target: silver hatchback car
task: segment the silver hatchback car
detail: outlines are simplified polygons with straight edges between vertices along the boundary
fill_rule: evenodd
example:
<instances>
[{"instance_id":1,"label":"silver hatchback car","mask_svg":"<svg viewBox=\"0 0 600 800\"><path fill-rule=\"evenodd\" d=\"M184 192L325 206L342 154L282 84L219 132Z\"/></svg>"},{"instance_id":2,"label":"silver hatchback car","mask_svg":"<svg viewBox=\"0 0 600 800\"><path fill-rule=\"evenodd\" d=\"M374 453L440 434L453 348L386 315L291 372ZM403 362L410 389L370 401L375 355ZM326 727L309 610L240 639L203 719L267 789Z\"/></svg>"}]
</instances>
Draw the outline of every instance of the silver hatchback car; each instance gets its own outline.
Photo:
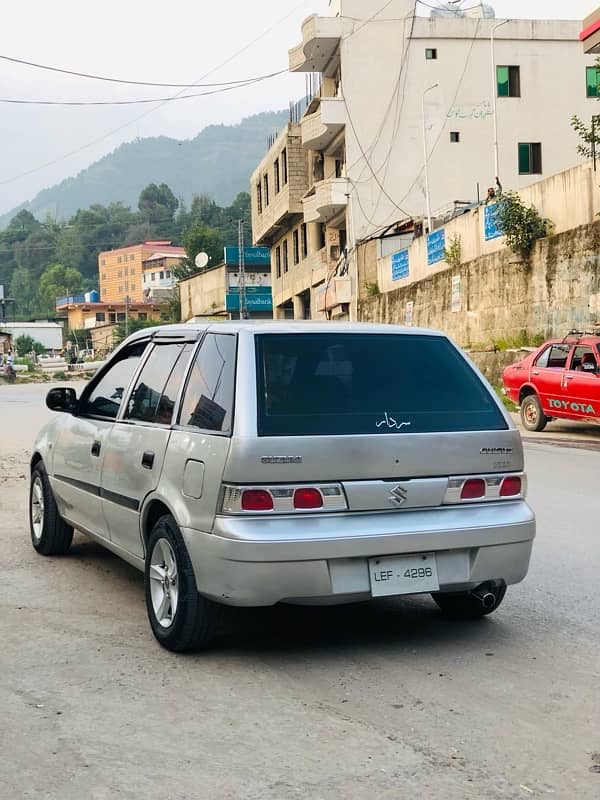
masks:
<instances>
[{"instance_id":1,"label":"silver hatchback car","mask_svg":"<svg viewBox=\"0 0 600 800\"><path fill-rule=\"evenodd\" d=\"M44 556L66 553L76 528L144 572L147 610L154 635L165 648L184 651L207 644L218 632L224 606L264 606L278 603L315 604L346 603L372 598L429 593L444 612L474 618L496 610L508 586L525 579L536 527L527 501L521 438L487 382L443 333L389 326L350 324L224 322L210 325L178 325L145 330L128 338L77 398L73 388L51 389L46 404L60 414L39 433L31 463L30 522L33 547Z\"/></svg>"}]
</instances>

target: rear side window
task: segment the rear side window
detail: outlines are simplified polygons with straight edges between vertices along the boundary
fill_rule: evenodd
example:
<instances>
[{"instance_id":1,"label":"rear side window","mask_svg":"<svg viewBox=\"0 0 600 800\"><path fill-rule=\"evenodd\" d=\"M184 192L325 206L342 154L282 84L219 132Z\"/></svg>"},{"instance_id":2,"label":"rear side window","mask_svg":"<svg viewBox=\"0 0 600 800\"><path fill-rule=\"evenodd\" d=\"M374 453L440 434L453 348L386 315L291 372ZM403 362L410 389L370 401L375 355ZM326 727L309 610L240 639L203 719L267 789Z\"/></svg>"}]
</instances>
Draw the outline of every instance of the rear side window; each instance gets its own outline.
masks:
<instances>
[{"instance_id":1,"label":"rear side window","mask_svg":"<svg viewBox=\"0 0 600 800\"><path fill-rule=\"evenodd\" d=\"M194 427L209 431L230 433L232 428L235 379L236 339L233 335L207 334L195 359L185 391L180 414L180 425Z\"/></svg>"},{"instance_id":2,"label":"rear side window","mask_svg":"<svg viewBox=\"0 0 600 800\"><path fill-rule=\"evenodd\" d=\"M187 361L192 345L174 344L160 344L154 347L142 369L128 403L125 418L148 423L170 424L175 401L180 386Z\"/></svg>"},{"instance_id":3,"label":"rear side window","mask_svg":"<svg viewBox=\"0 0 600 800\"><path fill-rule=\"evenodd\" d=\"M328 435L349 435L497 430L506 429L507 424L495 400L468 363L445 337L393 334L325 334L269 334L256 337L258 388L258 433L263 436Z\"/></svg>"},{"instance_id":4,"label":"rear side window","mask_svg":"<svg viewBox=\"0 0 600 800\"><path fill-rule=\"evenodd\" d=\"M543 368L565 369L570 350L570 345L566 344L557 344L550 347L537 359L536 366Z\"/></svg>"}]
</instances>

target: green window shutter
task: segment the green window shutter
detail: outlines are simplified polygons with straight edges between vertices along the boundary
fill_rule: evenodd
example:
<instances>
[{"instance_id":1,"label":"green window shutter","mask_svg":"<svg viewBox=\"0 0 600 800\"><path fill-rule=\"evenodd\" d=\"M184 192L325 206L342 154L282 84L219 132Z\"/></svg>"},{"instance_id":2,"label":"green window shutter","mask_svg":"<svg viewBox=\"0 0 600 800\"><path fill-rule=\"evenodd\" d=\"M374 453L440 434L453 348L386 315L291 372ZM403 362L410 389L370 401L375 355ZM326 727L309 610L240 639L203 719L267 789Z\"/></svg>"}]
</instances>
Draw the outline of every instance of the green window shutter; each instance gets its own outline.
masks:
<instances>
[{"instance_id":1,"label":"green window shutter","mask_svg":"<svg viewBox=\"0 0 600 800\"><path fill-rule=\"evenodd\" d=\"M497 75L497 79L498 97L509 97L509 68L505 66L498 66L496 69Z\"/></svg>"},{"instance_id":2,"label":"green window shutter","mask_svg":"<svg viewBox=\"0 0 600 800\"><path fill-rule=\"evenodd\" d=\"M532 169L531 160L531 146L527 143L519 143L518 149L519 174L531 174Z\"/></svg>"},{"instance_id":3,"label":"green window shutter","mask_svg":"<svg viewBox=\"0 0 600 800\"><path fill-rule=\"evenodd\" d=\"M600 69L597 67L587 67L586 70L587 98L597 98L599 95L599 87Z\"/></svg>"}]
</instances>

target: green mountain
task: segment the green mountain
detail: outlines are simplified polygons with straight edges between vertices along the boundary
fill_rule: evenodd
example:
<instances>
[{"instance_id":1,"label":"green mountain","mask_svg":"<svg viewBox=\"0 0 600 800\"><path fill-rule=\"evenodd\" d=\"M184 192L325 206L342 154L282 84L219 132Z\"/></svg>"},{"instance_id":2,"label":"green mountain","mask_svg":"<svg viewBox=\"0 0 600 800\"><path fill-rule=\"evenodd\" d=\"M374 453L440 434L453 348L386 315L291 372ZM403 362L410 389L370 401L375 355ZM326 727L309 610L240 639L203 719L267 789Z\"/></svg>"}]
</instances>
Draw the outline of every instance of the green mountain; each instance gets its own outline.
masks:
<instances>
[{"instance_id":1,"label":"green mountain","mask_svg":"<svg viewBox=\"0 0 600 800\"><path fill-rule=\"evenodd\" d=\"M0 218L0 229L5 228L18 211L26 209L40 219L58 212L60 218L67 219L80 209L96 204L106 205L118 201L135 208L142 189L150 183L166 183L177 197L189 204L194 194L210 195L219 205L229 205L240 191L249 191L250 175L266 152L269 137L288 122L288 111L263 113L244 119L238 126L211 125L200 132L194 139L181 141L165 137L147 138L124 144L77 175L39 193L33 200L19 206Z\"/></svg>"}]
</instances>

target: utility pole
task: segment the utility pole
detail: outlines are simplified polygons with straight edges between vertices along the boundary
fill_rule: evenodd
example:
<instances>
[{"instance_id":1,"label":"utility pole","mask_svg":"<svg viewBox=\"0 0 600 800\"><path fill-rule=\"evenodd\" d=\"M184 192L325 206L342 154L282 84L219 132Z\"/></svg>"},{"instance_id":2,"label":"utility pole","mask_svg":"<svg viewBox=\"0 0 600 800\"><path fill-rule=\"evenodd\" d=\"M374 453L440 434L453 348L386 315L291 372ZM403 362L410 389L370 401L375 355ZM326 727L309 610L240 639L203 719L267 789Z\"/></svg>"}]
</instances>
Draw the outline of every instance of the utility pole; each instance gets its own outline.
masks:
<instances>
[{"instance_id":1,"label":"utility pole","mask_svg":"<svg viewBox=\"0 0 600 800\"><path fill-rule=\"evenodd\" d=\"M245 260L244 247L244 227L245 221L242 219L238 221L238 237L239 265L239 291L240 313L240 319L244 320L249 318L247 307L246 288Z\"/></svg>"},{"instance_id":2,"label":"utility pole","mask_svg":"<svg viewBox=\"0 0 600 800\"><path fill-rule=\"evenodd\" d=\"M494 137L494 178L499 178L499 174L500 170L499 165L498 124L497 107L498 82L497 81L495 51L495 31L512 20L506 19L494 25L491 30L490 40L491 48L492 87L493 115Z\"/></svg>"},{"instance_id":3,"label":"utility pole","mask_svg":"<svg viewBox=\"0 0 600 800\"><path fill-rule=\"evenodd\" d=\"M125 337L129 336L128 335L129 325L129 296L128 293L125 297Z\"/></svg>"},{"instance_id":4,"label":"utility pole","mask_svg":"<svg viewBox=\"0 0 600 800\"><path fill-rule=\"evenodd\" d=\"M438 87L438 84L434 84L423 91L422 100L422 118L423 134L424 156L425 184L426 198L427 218L428 228L427 232L428 234L432 232L432 221L431 204L429 178L429 157L427 139L426 117L425 102L425 98L428 93Z\"/></svg>"}]
</instances>

